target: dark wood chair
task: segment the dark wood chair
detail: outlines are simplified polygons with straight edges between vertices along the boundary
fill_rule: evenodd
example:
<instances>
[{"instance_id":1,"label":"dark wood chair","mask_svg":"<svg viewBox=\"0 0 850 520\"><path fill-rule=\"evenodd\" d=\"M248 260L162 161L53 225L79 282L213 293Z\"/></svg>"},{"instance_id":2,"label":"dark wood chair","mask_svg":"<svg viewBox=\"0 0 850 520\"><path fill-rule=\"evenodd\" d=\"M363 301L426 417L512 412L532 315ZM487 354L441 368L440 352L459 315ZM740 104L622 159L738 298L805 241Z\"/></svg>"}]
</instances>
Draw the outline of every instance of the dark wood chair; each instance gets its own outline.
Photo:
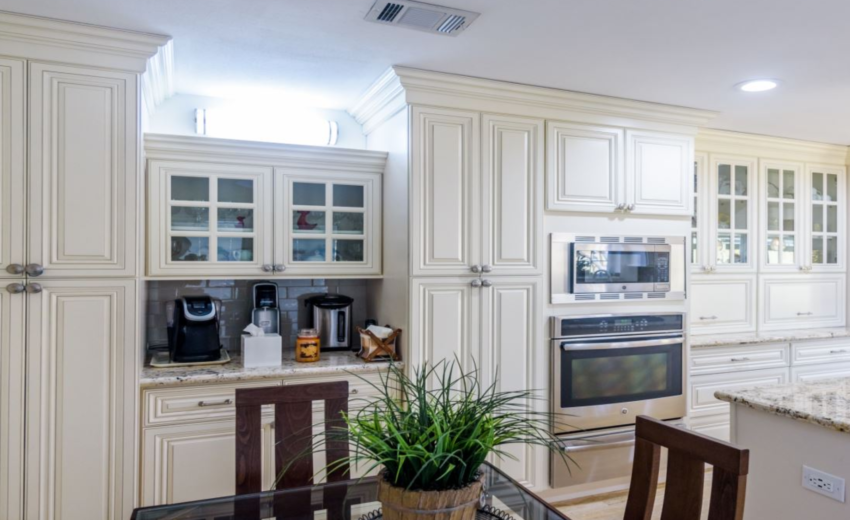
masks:
<instances>
[{"instance_id":1,"label":"dark wood chair","mask_svg":"<svg viewBox=\"0 0 850 520\"><path fill-rule=\"evenodd\" d=\"M651 520L658 480L661 446L668 448L667 477L661 520L699 520L702 506L706 464L713 466L713 473L708 520L741 520L743 516L746 486L749 462L749 451L703 435L687 431L644 416L638 416L636 427L636 440L633 471L624 520Z\"/></svg>"},{"instance_id":2,"label":"dark wood chair","mask_svg":"<svg viewBox=\"0 0 850 520\"><path fill-rule=\"evenodd\" d=\"M312 405L314 401L324 401L324 423L326 435L333 431L334 435L327 435L324 445L327 462L331 462L349 457L349 443L338 431L346 426L341 412L348 412L349 385L346 381L336 382L236 390L236 494L260 493L262 487L261 454L262 437L261 424L261 406L274 404L275 460L275 474L279 475L283 468L289 466L285 475L277 482L276 490L311 485L314 471L312 456L304 455L310 452L312 444ZM350 479L348 463L326 476L328 482Z\"/></svg>"}]
</instances>

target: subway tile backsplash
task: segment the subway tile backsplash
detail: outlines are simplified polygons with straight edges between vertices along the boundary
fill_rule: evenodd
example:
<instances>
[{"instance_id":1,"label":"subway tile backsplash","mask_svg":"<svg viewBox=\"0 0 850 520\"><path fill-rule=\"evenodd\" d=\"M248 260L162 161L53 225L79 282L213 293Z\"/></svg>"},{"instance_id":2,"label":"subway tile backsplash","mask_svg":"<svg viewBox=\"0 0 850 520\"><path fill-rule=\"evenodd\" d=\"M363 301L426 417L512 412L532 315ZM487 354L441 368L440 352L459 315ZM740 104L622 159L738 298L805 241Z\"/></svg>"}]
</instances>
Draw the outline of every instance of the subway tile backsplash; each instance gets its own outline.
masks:
<instances>
[{"instance_id":1,"label":"subway tile backsplash","mask_svg":"<svg viewBox=\"0 0 850 520\"><path fill-rule=\"evenodd\" d=\"M221 319L222 329L222 345L229 350L239 351L241 331L251 322L253 284L262 280L216 280L186 281L147 281L147 343L152 346L165 346L167 342L166 328L167 324L166 303L184 295L209 295L222 301ZM355 325L363 326L366 319L367 280L337 279L296 279L292 280L277 280L281 326L284 348L292 348L299 328L308 327L311 317L303 301L310 296L327 292L347 295L355 300L352 306L352 320Z\"/></svg>"}]
</instances>

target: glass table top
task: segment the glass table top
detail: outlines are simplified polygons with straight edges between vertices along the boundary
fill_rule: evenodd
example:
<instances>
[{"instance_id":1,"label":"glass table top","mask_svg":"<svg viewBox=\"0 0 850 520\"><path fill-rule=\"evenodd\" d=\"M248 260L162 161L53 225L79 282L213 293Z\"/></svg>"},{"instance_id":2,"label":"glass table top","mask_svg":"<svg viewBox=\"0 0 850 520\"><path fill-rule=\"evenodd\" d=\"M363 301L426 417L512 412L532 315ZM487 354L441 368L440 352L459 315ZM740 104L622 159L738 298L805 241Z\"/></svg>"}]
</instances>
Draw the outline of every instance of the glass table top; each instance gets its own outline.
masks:
<instances>
[{"instance_id":1,"label":"glass table top","mask_svg":"<svg viewBox=\"0 0 850 520\"><path fill-rule=\"evenodd\" d=\"M374 477L366 478L256 494L232 496L185 503L141 508L134 511L132 520L262 520L271 519L304 520L359 520L362 516L381 508L377 498L377 481ZM484 475L485 495L483 499L485 503L508 514L515 520L568 520L570 519L493 466L486 464L481 468Z\"/></svg>"}]
</instances>

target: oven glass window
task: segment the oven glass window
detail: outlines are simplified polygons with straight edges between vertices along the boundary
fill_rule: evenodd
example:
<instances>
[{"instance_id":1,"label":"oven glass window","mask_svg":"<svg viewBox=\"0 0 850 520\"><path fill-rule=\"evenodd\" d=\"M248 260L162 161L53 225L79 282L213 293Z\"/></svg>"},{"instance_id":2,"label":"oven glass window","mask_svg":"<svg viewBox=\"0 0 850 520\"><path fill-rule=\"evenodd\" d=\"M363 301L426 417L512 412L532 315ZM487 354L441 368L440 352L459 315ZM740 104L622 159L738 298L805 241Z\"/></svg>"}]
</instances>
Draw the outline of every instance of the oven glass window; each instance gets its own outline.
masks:
<instances>
[{"instance_id":1,"label":"oven glass window","mask_svg":"<svg viewBox=\"0 0 850 520\"><path fill-rule=\"evenodd\" d=\"M592 250L576 250L575 254L576 284L618 284L641 283L667 283L666 268L669 261L669 252L617 251Z\"/></svg>"},{"instance_id":2,"label":"oven glass window","mask_svg":"<svg viewBox=\"0 0 850 520\"><path fill-rule=\"evenodd\" d=\"M682 391L682 344L673 344L648 347L562 350L561 407L566 408L638 401L680 395Z\"/></svg>"}]
</instances>

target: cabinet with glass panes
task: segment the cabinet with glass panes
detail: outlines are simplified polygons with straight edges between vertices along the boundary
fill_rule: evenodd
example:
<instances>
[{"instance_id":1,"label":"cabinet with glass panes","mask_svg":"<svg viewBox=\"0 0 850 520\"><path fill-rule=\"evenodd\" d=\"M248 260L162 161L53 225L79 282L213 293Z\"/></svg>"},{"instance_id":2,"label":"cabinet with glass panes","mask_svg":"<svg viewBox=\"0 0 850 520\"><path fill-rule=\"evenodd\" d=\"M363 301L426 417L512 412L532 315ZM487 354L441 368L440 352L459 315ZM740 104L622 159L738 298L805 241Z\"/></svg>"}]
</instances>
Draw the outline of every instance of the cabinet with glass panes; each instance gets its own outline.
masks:
<instances>
[{"instance_id":1,"label":"cabinet with glass panes","mask_svg":"<svg viewBox=\"0 0 850 520\"><path fill-rule=\"evenodd\" d=\"M708 206L709 222L707 227L709 239L701 242L710 248L706 255L707 262L703 271L712 272L753 272L756 268L757 249L755 245L756 236L757 178L755 168L757 161L753 158L710 155L711 175L708 184L708 192L701 202Z\"/></svg>"}]
</instances>

